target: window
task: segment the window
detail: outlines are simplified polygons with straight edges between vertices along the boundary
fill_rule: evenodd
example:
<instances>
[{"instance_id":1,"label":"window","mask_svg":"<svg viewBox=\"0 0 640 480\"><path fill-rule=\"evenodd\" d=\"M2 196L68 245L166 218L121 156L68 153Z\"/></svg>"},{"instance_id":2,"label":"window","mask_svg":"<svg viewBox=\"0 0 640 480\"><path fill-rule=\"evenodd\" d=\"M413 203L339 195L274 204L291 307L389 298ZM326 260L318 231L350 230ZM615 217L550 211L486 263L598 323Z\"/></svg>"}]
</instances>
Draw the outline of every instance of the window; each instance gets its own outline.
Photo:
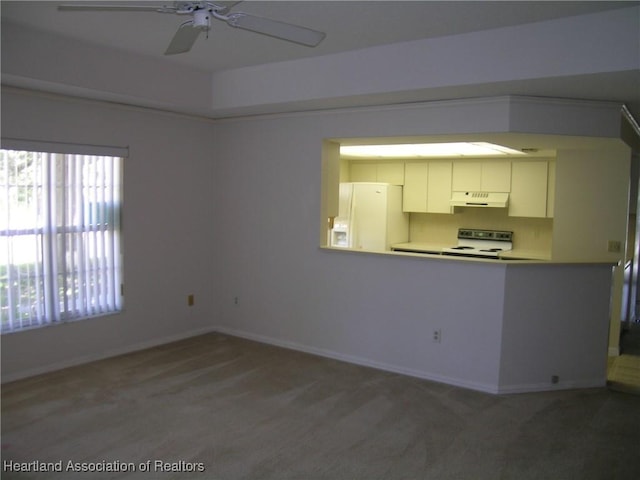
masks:
<instances>
[{"instance_id":1,"label":"window","mask_svg":"<svg viewBox=\"0 0 640 480\"><path fill-rule=\"evenodd\" d=\"M75 150L70 146L49 148L45 151L4 149L9 142L3 140L3 148L0 152L0 301L1 329L3 333L117 312L122 309L122 272L120 220L121 210L121 182L122 156L98 155L65 152ZM64 153L50 153L49 150L63 150Z\"/></svg>"}]
</instances>

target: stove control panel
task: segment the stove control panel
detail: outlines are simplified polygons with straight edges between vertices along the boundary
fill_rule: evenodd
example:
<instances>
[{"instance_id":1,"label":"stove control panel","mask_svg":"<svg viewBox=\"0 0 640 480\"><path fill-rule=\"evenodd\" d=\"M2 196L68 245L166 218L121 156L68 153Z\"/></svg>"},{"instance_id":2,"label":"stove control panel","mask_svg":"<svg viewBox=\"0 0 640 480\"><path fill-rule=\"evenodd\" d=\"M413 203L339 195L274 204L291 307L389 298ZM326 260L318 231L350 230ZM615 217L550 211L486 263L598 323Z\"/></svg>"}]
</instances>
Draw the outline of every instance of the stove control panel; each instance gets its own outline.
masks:
<instances>
[{"instance_id":1,"label":"stove control panel","mask_svg":"<svg viewBox=\"0 0 640 480\"><path fill-rule=\"evenodd\" d=\"M513 232L509 231L483 230L462 228L458 230L458 239L488 240L495 241L499 241L512 242Z\"/></svg>"}]
</instances>

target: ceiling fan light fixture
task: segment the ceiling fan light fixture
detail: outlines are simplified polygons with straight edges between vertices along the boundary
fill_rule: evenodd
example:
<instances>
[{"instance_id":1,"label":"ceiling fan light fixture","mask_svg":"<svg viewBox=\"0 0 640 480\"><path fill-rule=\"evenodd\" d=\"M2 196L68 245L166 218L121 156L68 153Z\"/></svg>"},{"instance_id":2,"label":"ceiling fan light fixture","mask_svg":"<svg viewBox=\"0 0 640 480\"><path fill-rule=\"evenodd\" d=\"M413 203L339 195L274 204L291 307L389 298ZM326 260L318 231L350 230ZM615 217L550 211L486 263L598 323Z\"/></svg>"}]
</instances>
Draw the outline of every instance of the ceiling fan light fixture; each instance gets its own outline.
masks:
<instances>
[{"instance_id":1,"label":"ceiling fan light fixture","mask_svg":"<svg viewBox=\"0 0 640 480\"><path fill-rule=\"evenodd\" d=\"M193 13L193 27L198 28L204 30L209 30L211 23L211 17L210 13L206 10L195 10Z\"/></svg>"}]
</instances>

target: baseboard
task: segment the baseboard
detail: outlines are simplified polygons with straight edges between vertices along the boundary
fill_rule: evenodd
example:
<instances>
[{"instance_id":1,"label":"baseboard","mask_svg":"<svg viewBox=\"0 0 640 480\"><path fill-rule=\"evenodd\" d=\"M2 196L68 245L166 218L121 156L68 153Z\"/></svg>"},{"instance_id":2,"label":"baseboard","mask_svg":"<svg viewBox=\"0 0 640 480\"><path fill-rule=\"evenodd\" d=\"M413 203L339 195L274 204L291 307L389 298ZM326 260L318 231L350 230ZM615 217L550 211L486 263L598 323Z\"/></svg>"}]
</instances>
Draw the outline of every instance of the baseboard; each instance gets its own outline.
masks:
<instances>
[{"instance_id":1,"label":"baseboard","mask_svg":"<svg viewBox=\"0 0 640 480\"><path fill-rule=\"evenodd\" d=\"M137 343L122 348L112 349L93 355L82 356L36 368L2 376L1 383L7 383L18 380L71 367L151 348L200 335L217 332L283 348L293 350L362 366L459 387L494 394L509 394L587 388L596 388L606 386L606 378L581 381L560 382L556 384L525 384L506 386L498 386L459 379L372 360L367 358L344 354L330 350L324 349L245 331L226 327L212 326Z\"/></svg>"},{"instance_id":2,"label":"baseboard","mask_svg":"<svg viewBox=\"0 0 640 480\"><path fill-rule=\"evenodd\" d=\"M609 347L608 350L608 356L613 357L619 356L620 354L620 348L618 347Z\"/></svg>"},{"instance_id":3,"label":"baseboard","mask_svg":"<svg viewBox=\"0 0 640 480\"><path fill-rule=\"evenodd\" d=\"M606 377L599 379L594 379L579 381L573 381L559 382L555 384L547 383L525 384L502 386L499 387L496 393L501 394L510 394L527 393L553 391L578 389L599 388L605 387L607 383Z\"/></svg>"},{"instance_id":4,"label":"baseboard","mask_svg":"<svg viewBox=\"0 0 640 480\"><path fill-rule=\"evenodd\" d=\"M31 377L34 376L88 363L155 347L216 331L214 327L203 328L137 343L120 348L112 349L95 354L77 357L67 360L32 369L10 374L3 374L1 381L2 384Z\"/></svg>"},{"instance_id":5,"label":"baseboard","mask_svg":"<svg viewBox=\"0 0 640 480\"><path fill-rule=\"evenodd\" d=\"M217 327L215 330L220 333L242 338L266 344L306 353L375 369L441 383L453 386L494 394L499 393L498 387L494 385L468 381L408 368L396 365L384 363L361 357L351 355L347 355L330 350L315 347L294 342L286 341L277 338L257 334L241 330L224 327Z\"/></svg>"}]
</instances>

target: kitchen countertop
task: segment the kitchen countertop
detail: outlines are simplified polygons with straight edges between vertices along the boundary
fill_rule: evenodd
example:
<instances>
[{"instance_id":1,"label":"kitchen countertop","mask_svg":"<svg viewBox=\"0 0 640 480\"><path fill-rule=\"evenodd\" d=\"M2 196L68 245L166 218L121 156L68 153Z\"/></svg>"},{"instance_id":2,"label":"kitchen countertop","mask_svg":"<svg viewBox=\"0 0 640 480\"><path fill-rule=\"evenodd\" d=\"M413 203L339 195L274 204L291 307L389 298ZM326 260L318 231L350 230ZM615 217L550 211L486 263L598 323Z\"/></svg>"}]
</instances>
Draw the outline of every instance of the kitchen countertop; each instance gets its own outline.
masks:
<instances>
[{"instance_id":1,"label":"kitchen countertop","mask_svg":"<svg viewBox=\"0 0 640 480\"><path fill-rule=\"evenodd\" d=\"M391 246L392 250L397 250L410 252L440 254L444 248L450 247L450 245L430 243L416 242L407 242L405 243L401 243L395 244Z\"/></svg>"},{"instance_id":2,"label":"kitchen countertop","mask_svg":"<svg viewBox=\"0 0 640 480\"><path fill-rule=\"evenodd\" d=\"M441 254L442 250L451 246L448 244L442 244L418 242L406 242L392 245L391 248L399 253L404 252L408 253L429 254ZM539 251L522 250L514 249L509 251L499 254L499 259L510 260L527 260L550 261L550 255Z\"/></svg>"},{"instance_id":3,"label":"kitchen countertop","mask_svg":"<svg viewBox=\"0 0 640 480\"><path fill-rule=\"evenodd\" d=\"M530 265L534 264L555 267L566 265L605 265L616 266L620 262L609 260L552 260L538 252L511 250L511 255L498 258L474 257L441 255L442 245L438 251L436 244L407 242L409 243L395 244L391 248L402 248L398 251L377 251L325 246L320 247L322 250L336 252L389 256L393 255L426 259L449 262L464 262L480 264L509 265Z\"/></svg>"},{"instance_id":4,"label":"kitchen countertop","mask_svg":"<svg viewBox=\"0 0 640 480\"><path fill-rule=\"evenodd\" d=\"M547 261L551 260L550 255L539 251L531 251L525 250L514 249L500 254L499 257L505 259L515 259L538 260L542 260Z\"/></svg>"}]
</instances>

